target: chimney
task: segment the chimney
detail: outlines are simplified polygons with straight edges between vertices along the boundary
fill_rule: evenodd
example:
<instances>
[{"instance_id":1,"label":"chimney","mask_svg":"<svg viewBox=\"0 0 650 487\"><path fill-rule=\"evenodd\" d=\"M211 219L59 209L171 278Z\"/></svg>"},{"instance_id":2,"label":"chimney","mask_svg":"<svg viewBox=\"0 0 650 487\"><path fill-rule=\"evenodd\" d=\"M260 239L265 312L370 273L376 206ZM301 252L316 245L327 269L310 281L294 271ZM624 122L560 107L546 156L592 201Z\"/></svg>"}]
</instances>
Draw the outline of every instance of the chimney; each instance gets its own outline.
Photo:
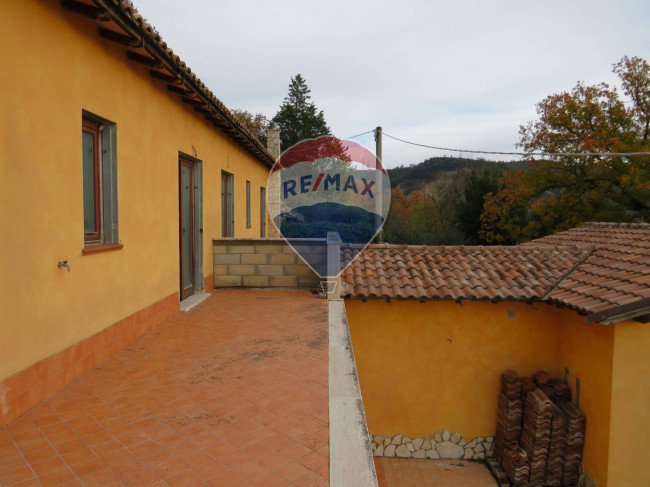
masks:
<instances>
[{"instance_id":1,"label":"chimney","mask_svg":"<svg viewBox=\"0 0 650 487\"><path fill-rule=\"evenodd\" d=\"M272 155L275 161L277 161L281 155L280 142L280 129L278 125L274 122L270 122L269 126L267 129L267 148L268 152Z\"/></svg>"},{"instance_id":2,"label":"chimney","mask_svg":"<svg viewBox=\"0 0 650 487\"><path fill-rule=\"evenodd\" d=\"M276 123L271 121L267 129L267 150L276 162L279 160L281 154L280 139L280 128ZM267 238L279 238L281 237L270 216L269 207L273 207L275 209L279 208L279 196L267 192Z\"/></svg>"}]
</instances>

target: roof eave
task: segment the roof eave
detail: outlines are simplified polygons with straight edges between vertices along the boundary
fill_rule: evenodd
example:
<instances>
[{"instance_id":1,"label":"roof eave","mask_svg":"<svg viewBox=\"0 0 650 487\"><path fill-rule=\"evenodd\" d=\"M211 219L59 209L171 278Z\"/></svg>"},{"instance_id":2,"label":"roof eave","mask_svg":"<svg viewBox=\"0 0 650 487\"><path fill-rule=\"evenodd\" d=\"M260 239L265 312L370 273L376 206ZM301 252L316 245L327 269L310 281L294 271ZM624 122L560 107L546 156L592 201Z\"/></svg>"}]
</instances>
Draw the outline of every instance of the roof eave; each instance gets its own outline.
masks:
<instances>
[{"instance_id":1,"label":"roof eave","mask_svg":"<svg viewBox=\"0 0 650 487\"><path fill-rule=\"evenodd\" d=\"M650 299L643 299L638 301L624 305L619 306L602 311L589 314L586 316L589 323L610 324L628 320L635 320L644 323L650 322Z\"/></svg>"},{"instance_id":2,"label":"roof eave","mask_svg":"<svg viewBox=\"0 0 650 487\"><path fill-rule=\"evenodd\" d=\"M169 72L182 83L182 87L190 91L202 104L198 111L204 107L206 119L210 120L211 113L223 120L223 132L232 139L244 150L248 152L260 162L271 168L275 162L272 156L261 143L236 121L230 111L205 88L202 82L192 73L188 74L178 63L184 64L177 56L173 56L159 45L154 33L148 31L145 25L141 25L124 11L118 0L92 0L99 11L83 11L83 5L78 2L61 0L63 7L99 21L111 20L130 36L134 42L134 47L140 48L159 62L163 68ZM86 10L93 8L87 5Z\"/></svg>"},{"instance_id":3,"label":"roof eave","mask_svg":"<svg viewBox=\"0 0 650 487\"><path fill-rule=\"evenodd\" d=\"M441 297L409 296L405 297L399 296L389 296L369 294L368 295L356 294L355 295L347 294L341 296L342 299L349 300L376 301L416 301L421 303L426 302L453 302L457 303L468 302L486 302L494 304L502 302L517 302L529 304L538 303L547 303L549 302L536 297L530 298L500 297L494 298L486 297L482 298L470 297L451 298Z\"/></svg>"}]
</instances>

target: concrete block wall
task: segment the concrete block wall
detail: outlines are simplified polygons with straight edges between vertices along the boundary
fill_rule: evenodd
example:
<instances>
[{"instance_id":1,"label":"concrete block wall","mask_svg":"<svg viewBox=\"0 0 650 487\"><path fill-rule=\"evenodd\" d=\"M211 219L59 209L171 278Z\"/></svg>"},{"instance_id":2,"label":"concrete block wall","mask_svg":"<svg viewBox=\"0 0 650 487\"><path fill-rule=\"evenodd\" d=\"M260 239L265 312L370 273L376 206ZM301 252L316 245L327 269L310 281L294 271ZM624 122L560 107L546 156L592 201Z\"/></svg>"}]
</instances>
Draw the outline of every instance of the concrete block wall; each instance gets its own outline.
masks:
<instances>
[{"instance_id":1,"label":"concrete block wall","mask_svg":"<svg viewBox=\"0 0 650 487\"><path fill-rule=\"evenodd\" d=\"M222 238L213 240L214 288L251 287L281 287L316 288L321 279L312 271L287 243L284 239L276 238L253 239L239 238ZM302 252L306 251L325 262L327 249L325 239L321 240L314 239L300 242Z\"/></svg>"}]
</instances>

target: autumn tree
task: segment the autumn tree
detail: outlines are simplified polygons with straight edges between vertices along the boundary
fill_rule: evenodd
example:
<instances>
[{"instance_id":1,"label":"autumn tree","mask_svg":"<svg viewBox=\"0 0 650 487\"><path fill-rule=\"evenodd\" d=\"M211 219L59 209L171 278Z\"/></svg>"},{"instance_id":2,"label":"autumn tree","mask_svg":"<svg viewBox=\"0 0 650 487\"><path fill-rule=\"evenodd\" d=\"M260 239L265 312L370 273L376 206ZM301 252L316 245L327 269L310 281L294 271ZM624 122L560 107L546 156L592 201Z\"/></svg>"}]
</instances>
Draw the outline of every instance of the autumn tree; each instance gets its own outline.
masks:
<instances>
[{"instance_id":1,"label":"autumn tree","mask_svg":"<svg viewBox=\"0 0 650 487\"><path fill-rule=\"evenodd\" d=\"M612 70L621 78L623 92L630 98L629 106L620 98L617 90L603 83L591 87L580 82L569 92L551 95L537 105L539 119L521 126L519 147L531 155L528 170L506 173L499 182L498 190L486 196L480 236L489 242L517 243L576 226L586 221L647 221L650 217L650 156L613 156L605 153L649 152L650 146L648 139L650 122L650 67L646 61L637 57L624 57ZM534 152L548 154L541 158L532 158Z\"/></svg>"},{"instance_id":2,"label":"autumn tree","mask_svg":"<svg viewBox=\"0 0 650 487\"><path fill-rule=\"evenodd\" d=\"M266 147L267 138L266 137L266 130L268 126L268 121L266 116L261 113L253 114L245 110L235 109L232 112L236 119L247 129L250 134L254 136Z\"/></svg>"},{"instance_id":3,"label":"autumn tree","mask_svg":"<svg viewBox=\"0 0 650 487\"><path fill-rule=\"evenodd\" d=\"M413 191L407 195L399 188L391 190L391 204L389 213L385 224L383 228L384 237L387 242L399 244L399 243L420 244L427 243L427 223L428 217L431 212L431 206L424 195L419 191Z\"/></svg>"},{"instance_id":4,"label":"autumn tree","mask_svg":"<svg viewBox=\"0 0 650 487\"><path fill-rule=\"evenodd\" d=\"M383 230L384 240L390 243L403 244L446 245L463 243L463 235L453 224L449 216L454 201L445 195L434 192L430 189L412 191L406 195L399 187L391 191L391 207Z\"/></svg>"},{"instance_id":5,"label":"autumn tree","mask_svg":"<svg viewBox=\"0 0 650 487\"><path fill-rule=\"evenodd\" d=\"M302 76L298 74L291 78L288 94L285 98L278 112L272 119L280 126L281 147L283 151L303 140L331 134L325 120L323 110L319 111L311 100L311 92Z\"/></svg>"}]
</instances>

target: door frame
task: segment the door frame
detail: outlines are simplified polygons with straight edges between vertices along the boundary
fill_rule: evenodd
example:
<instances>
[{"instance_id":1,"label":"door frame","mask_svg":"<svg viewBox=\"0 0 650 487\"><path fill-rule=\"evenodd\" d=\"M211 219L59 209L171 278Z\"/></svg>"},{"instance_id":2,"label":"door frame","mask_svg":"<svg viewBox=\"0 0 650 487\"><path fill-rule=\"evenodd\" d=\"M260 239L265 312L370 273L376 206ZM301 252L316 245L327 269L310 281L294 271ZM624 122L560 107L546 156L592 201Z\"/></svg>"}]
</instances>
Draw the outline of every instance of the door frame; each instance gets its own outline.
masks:
<instances>
[{"instance_id":1,"label":"door frame","mask_svg":"<svg viewBox=\"0 0 650 487\"><path fill-rule=\"evenodd\" d=\"M178 158L178 182L179 214L178 218L179 226L179 295L181 301L197 292L204 290L203 265L203 207L202 161L196 158L183 153L179 151ZM184 290L182 283L182 259L181 206L182 202L181 181L181 171L183 165L190 167L190 174L192 186L191 193L191 215L192 221L190 222L191 244L192 289Z\"/></svg>"}]
</instances>

